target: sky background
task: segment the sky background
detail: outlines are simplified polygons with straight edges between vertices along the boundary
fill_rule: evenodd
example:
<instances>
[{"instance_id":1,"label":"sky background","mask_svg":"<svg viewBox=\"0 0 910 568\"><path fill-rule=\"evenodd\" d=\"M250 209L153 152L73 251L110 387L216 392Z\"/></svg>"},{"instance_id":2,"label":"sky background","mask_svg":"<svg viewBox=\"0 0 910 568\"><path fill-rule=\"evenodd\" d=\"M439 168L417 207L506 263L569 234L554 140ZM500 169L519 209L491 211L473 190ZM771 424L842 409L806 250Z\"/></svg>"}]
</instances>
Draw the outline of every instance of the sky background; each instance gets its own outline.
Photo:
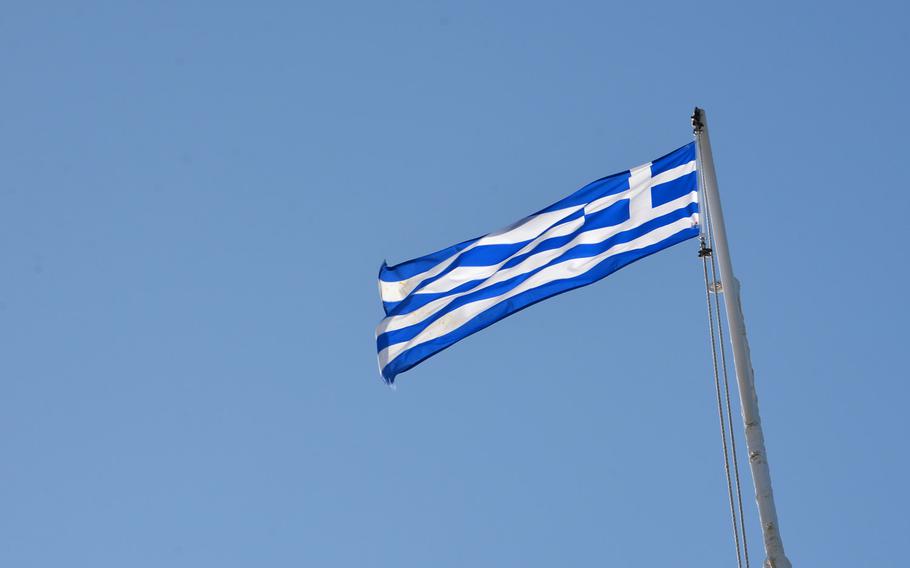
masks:
<instances>
[{"instance_id":1,"label":"sky background","mask_svg":"<svg viewBox=\"0 0 910 568\"><path fill-rule=\"evenodd\" d=\"M373 567L734 566L709 354L701 269L694 240L645 259L590 287L549 300L499 323L401 375L393 391L378 378L373 332L382 314L375 279L381 261L396 263L505 226L596 179L653 159L691 140L690 116L694 104L707 108L734 263L740 277L784 545L795 566L906 566L908 489L907 254L908 10L906 3L480 2L5 2L0 22L0 565L11 567ZM747 516L753 567L764 557L748 475Z\"/></svg>"}]
</instances>

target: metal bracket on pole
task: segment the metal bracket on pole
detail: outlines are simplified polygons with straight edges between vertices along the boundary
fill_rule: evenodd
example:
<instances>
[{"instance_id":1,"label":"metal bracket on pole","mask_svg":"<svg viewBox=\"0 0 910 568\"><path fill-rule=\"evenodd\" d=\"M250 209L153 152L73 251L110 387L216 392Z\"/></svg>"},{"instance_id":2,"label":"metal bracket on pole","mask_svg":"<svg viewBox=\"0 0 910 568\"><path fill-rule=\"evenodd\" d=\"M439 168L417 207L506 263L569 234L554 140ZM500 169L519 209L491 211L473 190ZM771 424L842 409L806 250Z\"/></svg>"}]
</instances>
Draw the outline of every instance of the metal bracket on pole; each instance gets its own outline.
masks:
<instances>
[{"instance_id":1,"label":"metal bracket on pole","mask_svg":"<svg viewBox=\"0 0 910 568\"><path fill-rule=\"evenodd\" d=\"M719 289L714 291L723 293L726 314L733 354L751 473L752 474L766 554L765 568L791 568L791 564L785 555L780 535L758 406L750 355L740 297L740 285L733 272L711 150L706 117L704 110L696 107L692 117L692 123L697 145L698 167L702 172L704 182L703 193L706 202L707 214L703 216L703 222L710 220L713 245L707 254L714 254L718 263L721 281Z\"/></svg>"}]
</instances>

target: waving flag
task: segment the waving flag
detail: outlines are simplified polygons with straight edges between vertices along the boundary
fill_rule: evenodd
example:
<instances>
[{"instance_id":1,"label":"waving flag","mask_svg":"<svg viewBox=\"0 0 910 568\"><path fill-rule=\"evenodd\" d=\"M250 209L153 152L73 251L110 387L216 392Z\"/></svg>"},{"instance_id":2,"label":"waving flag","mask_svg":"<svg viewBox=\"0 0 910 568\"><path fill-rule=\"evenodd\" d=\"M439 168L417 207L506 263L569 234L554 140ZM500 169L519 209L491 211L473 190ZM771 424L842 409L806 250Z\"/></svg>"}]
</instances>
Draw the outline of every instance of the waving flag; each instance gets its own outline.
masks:
<instances>
[{"instance_id":1,"label":"waving flag","mask_svg":"<svg viewBox=\"0 0 910 568\"><path fill-rule=\"evenodd\" d=\"M698 215L695 144L690 143L653 162L592 182L566 198L506 228L394 266L382 265L379 276L380 293L386 316L375 331L381 376L391 385L397 375L464 338L536 302L594 282L643 257L698 235Z\"/></svg>"}]
</instances>

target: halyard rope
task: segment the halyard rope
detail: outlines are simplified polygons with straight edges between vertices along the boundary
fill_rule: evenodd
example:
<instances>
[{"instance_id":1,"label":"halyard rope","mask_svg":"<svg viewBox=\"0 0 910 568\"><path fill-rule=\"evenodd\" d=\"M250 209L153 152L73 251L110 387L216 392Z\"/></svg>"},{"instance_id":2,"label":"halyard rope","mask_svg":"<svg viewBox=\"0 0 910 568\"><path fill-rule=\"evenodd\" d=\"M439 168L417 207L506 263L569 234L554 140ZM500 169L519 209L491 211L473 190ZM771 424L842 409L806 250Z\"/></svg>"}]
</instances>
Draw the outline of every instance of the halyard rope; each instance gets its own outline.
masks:
<instances>
[{"instance_id":1,"label":"halyard rope","mask_svg":"<svg viewBox=\"0 0 910 568\"><path fill-rule=\"evenodd\" d=\"M738 503L740 526L742 539L743 553L746 568L750 567L742 497L740 472L739 472L735 431L733 418L727 365L725 351L725 341L721 316L719 299L715 292L714 301L717 322L718 340L721 356L721 366L723 378L726 410L730 436L730 448L732 456L736 494ZM717 262L715 256L711 253L711 272L713 281L718 283L717 274ZM713 248L713 234L709 232L709 236L712 240L711 244Z\"/></svg>"},{"instance_id":2,"label":"halyard rope","mask_svg":"<svg viewBox=\"0 0 910 568\"><path fill-rule=\"evenodd\" d=\"M738 462L726 359L722 318L720 310L719 295L722 291L718 287L717 264L713 254L714 243L710 212L707 199L703 199L704 210L699 255L702 259L709 324L710 339L716 398L722 441L724 464L732 526L737 557L737 568L743 568L743 557L745 561L745 567L750 568L743 507L740 476ZM717 349L720 344L720 360L724 385L724 393L722 397L721 391ZM700 186L705 187L701 166L698 170ZM711 256L711 278L709 279L707 257ZM729 424L730 445L728 449L726 424ZM736 502L733 493L733 481L730 477L735 477ZM697 146L699 164L702 163L700 146ZM730 454L732 454L733 476L731 476Z\"/></svg>"},{"instance_id":3,"label":"halyard rope","mask_svg":"<svg viewBox=\"0 0 910 568\"><path fill-rule=\"evenodd\" d=\"M717 406L721 433L724 464L735 547L736 551L738 568L742 568L742 556L737 516L733 493L729 453L727 441L726 422L723 409L716 343L714 317L710 288L712 284L708 279L707 256L711 254L711 250L706 246L704 237L702 237L699 254L702 258L710 332L710 339Z\"/></svg>"}]
</instances>

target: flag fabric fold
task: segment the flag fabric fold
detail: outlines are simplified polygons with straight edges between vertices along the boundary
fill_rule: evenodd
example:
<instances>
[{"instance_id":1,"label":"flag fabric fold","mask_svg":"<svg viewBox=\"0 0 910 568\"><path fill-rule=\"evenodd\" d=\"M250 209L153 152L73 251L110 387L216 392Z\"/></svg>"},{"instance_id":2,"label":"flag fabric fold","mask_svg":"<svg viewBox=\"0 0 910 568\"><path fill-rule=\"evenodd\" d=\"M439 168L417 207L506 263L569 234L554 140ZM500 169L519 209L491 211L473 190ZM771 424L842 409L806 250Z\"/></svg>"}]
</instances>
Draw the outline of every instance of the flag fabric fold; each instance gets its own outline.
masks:
<instances>
[{"instance_id":1,"label":"flag fabric fold","mask_svg":"<svg viewBox=\"0 0 910 568\"><path fill-rule=\"evenodd\" d=\"M536 302L594 282L639 259L698 235L698 208L695 146L693 142L647 164L594 181L562 200L503 229L394 266L382 265L379 275L379 289L385 315L375 332L380 372L387 383L393 383L396 376L464 338Z\"/></svg>"}]
</instances>

